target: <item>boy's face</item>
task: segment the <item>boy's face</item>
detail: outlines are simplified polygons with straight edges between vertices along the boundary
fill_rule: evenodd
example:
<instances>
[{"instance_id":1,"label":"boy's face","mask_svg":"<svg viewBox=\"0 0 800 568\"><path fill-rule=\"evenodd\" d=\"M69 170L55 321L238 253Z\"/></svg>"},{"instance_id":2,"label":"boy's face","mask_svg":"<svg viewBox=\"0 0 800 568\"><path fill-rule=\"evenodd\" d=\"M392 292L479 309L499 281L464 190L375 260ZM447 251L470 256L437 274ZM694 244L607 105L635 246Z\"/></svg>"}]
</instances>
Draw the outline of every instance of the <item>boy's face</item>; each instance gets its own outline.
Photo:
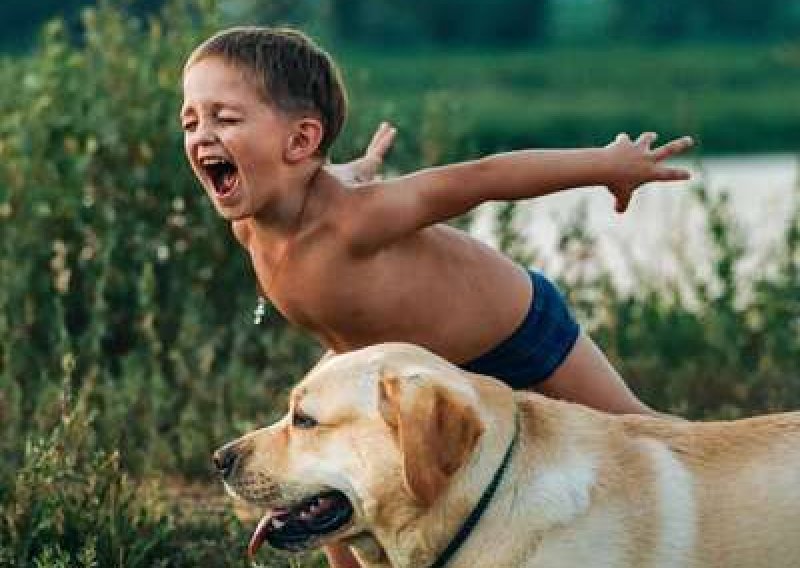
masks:
<instances>
[{"instance_id":1,"label":"boy's face","mask_svg":"<svg viewBox=\"0 0 800 568\"><path fill-rule=\"evenodd\" d=\"M230 221L254 215L266 207L277 197L276 191L286 170L284 151L291 134L291 120L265 102L244 72L219 58L207 57L196 62L185 71L183 81L184 100L180 118L183 127L185 152L195 174L202 184L220 215Z\"/></svg>"}]
</instances>

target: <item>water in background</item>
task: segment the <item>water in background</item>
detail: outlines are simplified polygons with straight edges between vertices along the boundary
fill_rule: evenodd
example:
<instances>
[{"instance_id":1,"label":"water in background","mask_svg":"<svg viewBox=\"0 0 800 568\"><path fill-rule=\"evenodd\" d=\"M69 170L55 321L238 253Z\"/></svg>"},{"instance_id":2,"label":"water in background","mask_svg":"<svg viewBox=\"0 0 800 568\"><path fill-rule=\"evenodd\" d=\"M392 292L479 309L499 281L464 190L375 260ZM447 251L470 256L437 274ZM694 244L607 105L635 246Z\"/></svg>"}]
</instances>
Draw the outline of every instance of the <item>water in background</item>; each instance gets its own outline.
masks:
<instances>
[{"instance_id":1,"label":"water in background","mask_svg":"<svg viewBox=\"0 0 800 568\"><path fill-rule=\"evenodd\" d=\"M680 275L679 260L682 256L695 265L700 275L708 274L709 243L705 226L706 216L688 189L692 183L705 183L712 193L728 192L735 220L745 240L747 255L739 268L741 277L748 278L768 268L770 253L784 234L789 219L800 198L798 157L791 154L771 154L704 158L698 162L674 162L693 171L693 179L687 183L649 184L637 193L625 215L614 213L612 196L603 188L583 188L528 201L521 210L515 225L528 236L541 268L555 275L564 269L563 259L557 248L557 240L562 233L561 228L585 208L587 229L597 240L597 257L586 264L610 267L619 285L626 289L634 280L634 273L654 278L669 279ZM497 205L487 204L479 210L472 232L486 242L492 242L492 210Z\"/></svg>"}]
</instances>

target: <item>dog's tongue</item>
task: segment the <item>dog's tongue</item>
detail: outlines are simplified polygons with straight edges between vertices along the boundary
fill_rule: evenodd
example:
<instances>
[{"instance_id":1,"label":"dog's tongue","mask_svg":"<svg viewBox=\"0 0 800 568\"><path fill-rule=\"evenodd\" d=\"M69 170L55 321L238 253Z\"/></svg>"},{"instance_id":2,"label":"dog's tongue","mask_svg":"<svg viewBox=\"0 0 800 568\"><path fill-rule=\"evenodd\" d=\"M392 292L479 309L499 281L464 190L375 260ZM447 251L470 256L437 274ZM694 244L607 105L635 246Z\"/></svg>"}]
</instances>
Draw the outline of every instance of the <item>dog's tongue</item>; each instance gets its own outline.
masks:
<instances>
[{"instance_id":1,"label":"dog's tongue","mask_svg":"<svg viewBox=\"0 0 800 568\"><path fill-rule=\"evenodd\" d=\"M262 517L251 537L247 551L250 558L254 557L266 538L267 534L274 517L275 519L288 514L288 510L280 509L275 509L277 510L270 511Z\"/></svg>"},{"instance_id":2,"label":"dog's tongue","mask_svg":"<svg viewBox=\"0 0 800 568\"><path fill-rule=\"evenodd\" d=\"M254 532L251 537L247 550L249 557L253 558L263 543L266 538L266 532L271 520L270 515L265 515L259 522Z\"/></svg>"},{"instance_id":3,"label":"dog's tongue","mask_svg":"<svg viewBox=\"0 0 800 568\"><path fill-rule=\"evenodd\" d=\"M299 527L306 527L325 526L325 514L335 507L336 499L332 497L319 497L312 502L307 509L294 514L287 508L278 508L267 511L261 519L251 537L247 551L249 556L253 558L266 539L270 530L278 530L285 528L288 522L295 530Z\"/></svg>"}]
</instances>

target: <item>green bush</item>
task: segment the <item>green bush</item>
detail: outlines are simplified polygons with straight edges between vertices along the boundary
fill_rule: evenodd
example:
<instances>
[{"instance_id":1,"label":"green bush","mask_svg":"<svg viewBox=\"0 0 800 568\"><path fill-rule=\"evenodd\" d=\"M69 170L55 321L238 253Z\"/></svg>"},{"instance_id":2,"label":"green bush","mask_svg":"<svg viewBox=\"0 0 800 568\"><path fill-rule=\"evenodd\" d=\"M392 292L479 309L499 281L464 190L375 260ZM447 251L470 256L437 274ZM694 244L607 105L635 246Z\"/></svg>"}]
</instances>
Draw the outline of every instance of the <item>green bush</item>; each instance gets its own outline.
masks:
<instances>
[{"instance_id":1,"label":"green bush","mask_svg":"<svg viewBox=\"0 0 800 568\"><path fill-rule=\"evenodd\" d=\"M436 92L459 108L448 123L469 133L453 151L457 156L523 147L567 147L604 144L620 131L656 130L665 137L690 133L698 140L704 152L796 151L800 112L793 102L800 97L800 60L796 44L750 46L695 46L652 49L625 47L591 48L553 48L512 52L474 51L413 51L392 54L346 50L338 57L352 86L354 104L363 112L382 113L401 124L401 135L409 131L412 145L417 138L417 119L425 102L424 93Z\"/></svg>"},{"instance_id":2,"label":"green bush","mask_svg":"<svg viewBox=\"0 0 800 568\"><path fill-rule=\"evenodd\" d=\"M211 450L253 418L270 419L263 402L278 396L288 381L302 373L315 350L274 316L259 330L249 321L257 294L243 255L197 185L184 161L178 118L181 64L193 45L217 26L207 4L174 2L162 18L143 23L107 6L83 13L84 39L80 45L70 41L60 21L49 23L34 54L2 62L2 80L15 89L4 89L0 99L0 296L4 307L0 323L0 408L13 436L4 436L0 449L7 453L17 449L16 437L28 432L47 432L58 419L58 386L63 360L71 360L70 390L85 391L97 413L98 444L117 448L124 467L140 472L154 466L190 473L206 473Z\"/></svg>"},{"instance_id":3,"label":"green bush","mask_svg":"<svg viewBox=\"0 0 800 568\"><path fill-rule=\"evenodd\" d=\"M135 487L120 466L119 454L97 450L87 425L86 405L84 400L80 405L81 410L67 413L50 435L29 439L21 462L13 472L3 470L3 487L0 500L4 514L0 517L0 566L68 567L77 566L88 568L113 563L120 566L143 567L168 566L168 558L175 553L173 541L175 530L160 507Z\"/></svg>"},{"instance_id":4,"label":"green bush","mask_svg":"<svg viewBox=\"0 0 800 568\"><path fill-rule=\"evenodd\" d=\"M164 478L145 482L133 480L121 465L119 452L99 449L95 425L97 413L90 408L88 393L84 391L73 403L65 391L61 398L63 416L50 434L29 438L20 461L14 469L0 468L0 568L27 566L39 568L89 568L117 566L128 568L182 567L201 566L208 568L248 568L252 565L246 557L246 536L254 527L242 527L227 507L220 491L217 496L209 486L199 492L171 486ZM319 559L311 554L293 563L285 555L262 552L262 566L276 568L291 566L319 566ZM175 493L184 496L176 500Z\"/></svg>"}]
</instances>

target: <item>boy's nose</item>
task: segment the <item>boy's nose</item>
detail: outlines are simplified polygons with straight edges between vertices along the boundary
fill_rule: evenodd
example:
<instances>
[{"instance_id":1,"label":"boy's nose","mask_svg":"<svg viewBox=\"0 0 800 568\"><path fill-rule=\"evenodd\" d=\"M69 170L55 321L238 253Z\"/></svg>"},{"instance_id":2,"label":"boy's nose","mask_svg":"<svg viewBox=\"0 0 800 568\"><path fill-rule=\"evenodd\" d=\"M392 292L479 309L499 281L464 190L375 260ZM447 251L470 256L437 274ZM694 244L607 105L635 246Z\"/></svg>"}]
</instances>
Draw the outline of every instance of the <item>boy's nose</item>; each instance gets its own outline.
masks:
<instances>
[{"instance_id":1,"label":"boy's nose","mask_svg":"<svg viewBox=\"0 0 800 568\"><path fill-rule=\"evenodd\" d=\"M200 145L207 145L216 143L218 139L216 134L212 128L204 126L199 126L194 133L193 140L194 143Z\"/></svg>"}]
</instances>

